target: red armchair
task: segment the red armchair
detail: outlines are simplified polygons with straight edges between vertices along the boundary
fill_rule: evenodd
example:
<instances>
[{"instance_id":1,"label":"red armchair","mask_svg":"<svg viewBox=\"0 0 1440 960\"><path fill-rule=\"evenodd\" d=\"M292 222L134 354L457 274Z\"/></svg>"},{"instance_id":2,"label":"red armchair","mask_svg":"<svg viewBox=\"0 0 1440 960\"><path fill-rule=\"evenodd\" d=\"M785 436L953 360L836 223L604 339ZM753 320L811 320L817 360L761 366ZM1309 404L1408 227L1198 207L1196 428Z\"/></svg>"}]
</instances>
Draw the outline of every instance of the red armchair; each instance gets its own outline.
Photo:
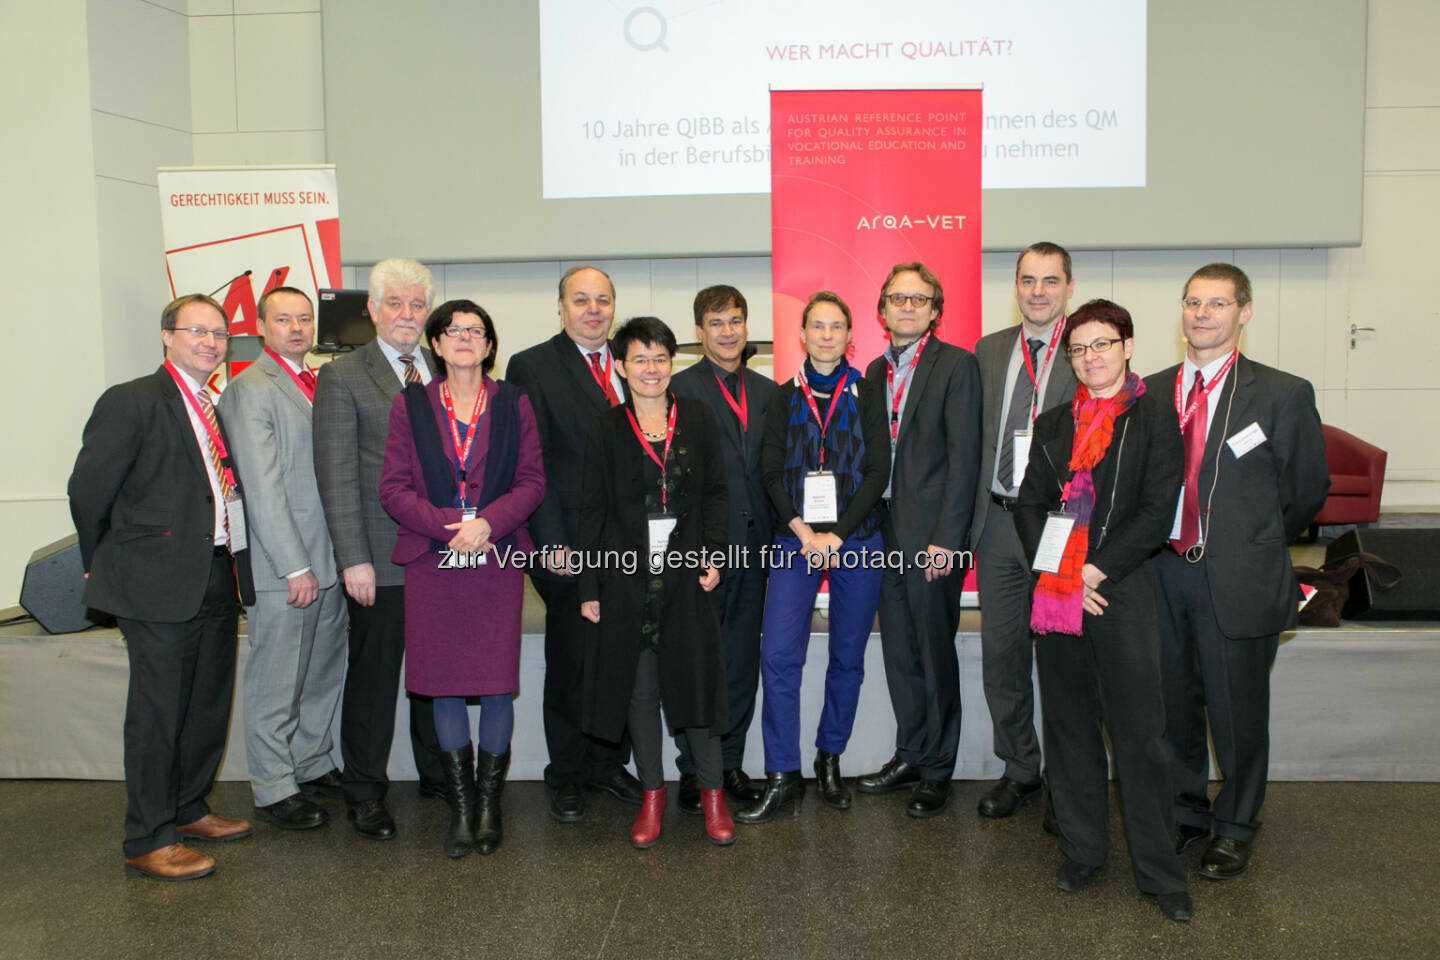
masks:
<instances>
[{"instance_id":1,"label":"red armchair","mask_svg":"<svg viewBox=\"0 0 1440 960\"><path fill-rule=\"evenodd\" d=\"M1331 485L1325 503L1312 522L1311 532L1320 524L1374 523L1378 519L1387 455L1386 451L1370 444L1341 429L1321 424L1326 444L1326 456Z\"/></svg>"}]
</instances>

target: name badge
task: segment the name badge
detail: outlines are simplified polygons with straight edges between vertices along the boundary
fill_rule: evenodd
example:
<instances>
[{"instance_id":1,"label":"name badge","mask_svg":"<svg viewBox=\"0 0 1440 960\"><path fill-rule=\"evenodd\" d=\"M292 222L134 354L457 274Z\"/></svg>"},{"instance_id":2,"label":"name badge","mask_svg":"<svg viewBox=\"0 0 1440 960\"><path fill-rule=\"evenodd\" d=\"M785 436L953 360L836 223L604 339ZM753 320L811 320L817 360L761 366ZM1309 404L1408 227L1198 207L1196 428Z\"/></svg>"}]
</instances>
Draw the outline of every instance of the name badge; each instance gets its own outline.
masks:
<instances>
[{"instance_id":1,"label":"name badge","mask_svg":"<svg viewBox=\"0 0 1440 960\"><path fill-rule=\"evenodd\" d=\"M810 471L805 475L803 485L803 500L802 519L806 524L825 523L835 523L838 519L838 498L835 474L829 471Z\"/></svg>"},{"instance_id":2,"label":"name badge","mask_svg":"<svg viewBox=\"0 0 1440 960\"><path fill-rule=\"evenodd\" d=\"M1239 459L1251 450L1265 442L1266 436L1257 421L1235 434L1226 441L1235 457Z\"/></svg>"},{"instance_id":3,"label":"name badge","mask_svg":"<svg viewBox=\"0 0 1440 960\"><path fill-rule=\"evenodd\" d=\"M475 519L477 515L477 509L472 507L462 508L461 522L467 522Z\"/></svg>"},{"instance_id":4,"label":"name badge","mask_svg":"<svg viewBox=\"0 0 1440 960\"><path fill-rule=\"evenodd\" d=\"M649 564L651 573L660 573L664 564L664 556L668 548L670 536L678 522L676 516L665 514L655 514L648 517Z\"/></svg>"},{"instance_id":5,"label":"name badge","mask_svg":"<svg viewBox=\"0 0 1440 960\"><path fill-rule=\"evenodd\" d=\"M1030 453L1032 434L1030 430L1016 430L1012 436L1013 450L1013 456L1012 475L1010 487L1018 490L1023 481L1028 463Z\"/></svg>"},{"instance_id":6,"label":"name badge","mask_svg":"<svg viewBox=\"0 0 1440 960\"><path fill-rule=\"evenodd\" d=\"M246 527L246 522L243 501L236 495L226 499L225 506L227 513L229 532L229 550L233 555L248 548L248 542Z\"/></svg>"},{"instance_id":7,"label":"name badge","mask_svg":"<svg viewBox=\"0 0 1440 960\"><path fill-rule=\"evenodd\" d=\"M1077 519L1075 516L1059 512L1049 512L1032 567L1034 571L1045 573L1058 573L1065 546Z\"/></svg>"}]
</instances>

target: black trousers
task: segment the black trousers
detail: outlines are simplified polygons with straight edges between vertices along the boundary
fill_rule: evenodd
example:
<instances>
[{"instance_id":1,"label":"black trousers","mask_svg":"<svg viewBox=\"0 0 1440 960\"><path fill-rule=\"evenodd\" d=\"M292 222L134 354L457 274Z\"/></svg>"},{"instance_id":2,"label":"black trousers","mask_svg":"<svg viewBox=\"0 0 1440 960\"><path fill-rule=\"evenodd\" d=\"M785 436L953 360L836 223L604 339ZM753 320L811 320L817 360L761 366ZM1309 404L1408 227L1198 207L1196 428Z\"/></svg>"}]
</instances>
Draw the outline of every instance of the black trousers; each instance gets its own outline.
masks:
<instances>
[{"instance_id":1,"label":"black trousers","mask_svg":"<svg viewBox=\"0 0 1440 960\"><path fill-rule=\"evenodd\" d=\"M633 743L638 778L645 790L657 790L665 786L662 756L662 724L658 653L653 649L641 650L637 663L636 676L627 718L627 728ZM723 776L721 738L708 727L689 727L677 732L676 738L685 740L690 749L695 771L703 789L720 789Z\"/></svg>"},{"instance_id":2,"label":"black trousers","mask_svg":"<svg viewBox=\"0 0 1440 960\"><path fill-rule=\"evenodd\" d=\"M719 619L727 689L729 728L721 733L723 769L742 769L747 735L754 716L760 669L761 632L768 575L760 562L760 546L752 525L746 544L750 566L735 570L726 570L720 584L711 595ZM678 733L674 738L678 750L677 767L683 774L696 771L686 736Z\"/></svg>"},{"instance_id":3,"label":"black trousers","mask_svg":"<svg viewBox=\"0 0 1440 960\"><path fill-rule=\"evenodd\" d=\"M1175 852L1170 783L1164 736L1165 713L1162 693L1152 570L1146 564L1128 576L1123 583L1107 582L1100 592L1109 602L1102 616L1083 615L1082 636L1043 634L1036 641L1050 788L1059 829L1061 851L1070 859L1096 868L1104 863L1108 852L1109 763L1101 725L1109 733L1121 795L1123 819L1136 886L1144 893L1161 894L1187 890L1186 876Z\"/></svg>"},{"instance_id":4,"label":"black trousers","mask_svg":"<svg viewBox=\"0 0 1440 960\"><path fill-rule=\"evenodd\" d=\"M227 554L212 559L204 601L195 618L176 624L118 619L126 642L130 671L123 735L127 801L123 849L129 859L178 842L177 826L191 823L211 812L205 798L212 788L225 746L234 689L238 612L233 562Z\"/></svg>"},{"instance_id":5,"label":"black trousers","mask_svg":"<svg viewBox=\"0 0 1440 960\"><path fill-rule=\"evenodd\" d=\"M580 616L577 583L536 576L531 581L546 607L545 630L545 677L543 695L543 719L549 759L543 775L547 786L554 787L566 784L583 784L589 780L605 776L628 762L630 751L628 740L618 744L609 744L586 735L582 732L584 660L587 649L596 646L598 626Z\"/></svg>"},{"instance_id":6,"label":"black trousers","mask_svg":"<svg viewBox=\"0 0 1440 960\"><path fill-rule=\"evenodd\" d=\"M403 586L376 586L374 604L365 608L347 596L349 619L348 667L341 708L341 747L344 766L342 777L345 798L350 803L384 798L389 787L388 764L394 732L395 705L404 653L404 607ZM411 744L420 781L443 789L444 777L430 699L411 697L409 714Z\"/></svg>"},{"instance_id":7,"label":"black trousers","mask_svg":"<svg viewBox=\"0 0 1440 960\"><path fill-rule=\"evenodd\" d=\"M1251 843L1256 833L1268 779L1270 675L1278 649L1278 634L1236 639L1225 636L1218 626L1205 561L1193 564L1167 548L1156 560L1157 598L1161 628L1162 669L1167 720L1166 734L1174 791L1174 817L1177 823L1211 829L1216 834ZM1223 784L1212 805L1208 795L1209 755L1206 718Z\"/></svg>"},{"instance_id":8,"label":"black trousers","mask_svg":"<svg viewBox=\"0 0 1440 960\"><path fill-rule=\"evenodd\" d=\"M992 721L994 753L1005 765L1005 775L1019 783L1034 784L1041 777L1041 751L1034 724L1033 636L1029 627L1034 578L1015 530L1013 515L996 505L989 506L977 550L977 578L982 609L981 632L983 686Z\"/></svg>"},{"instance_id":9,"label":"black trousers","mask_svg":"<svg viewBox=\"0 0 1440 960\"><path fill-rule=\"evenodd\" d=\"M925 780L952 780L961 729L961 707L956 639L964 571L954 570L945 576L927 583L923 569L911 567L903 571L886 566L882 578L878 609L886 677L897 725L896 752L902 760L920 769ZM884 541L887 551L899 549L888 518L884 522Z\"/></svg>"}]
</instances>

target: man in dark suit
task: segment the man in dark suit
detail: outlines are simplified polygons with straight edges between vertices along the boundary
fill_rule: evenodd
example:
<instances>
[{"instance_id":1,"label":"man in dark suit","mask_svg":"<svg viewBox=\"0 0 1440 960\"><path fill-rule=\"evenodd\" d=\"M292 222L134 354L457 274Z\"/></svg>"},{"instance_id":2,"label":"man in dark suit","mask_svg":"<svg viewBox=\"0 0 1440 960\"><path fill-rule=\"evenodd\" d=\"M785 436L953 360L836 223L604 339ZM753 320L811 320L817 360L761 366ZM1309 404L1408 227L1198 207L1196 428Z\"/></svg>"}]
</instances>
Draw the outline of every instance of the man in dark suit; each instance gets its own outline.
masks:
<instances>
[{"instance_id":1,"label":"man in dark suit","mask_svg":"<svg viewBox=\"0 0 1440 960\"><path fill-rule=\"evenodd\" d=\"M882 532L887 553L900 552L902 566L887 566L882 577L879 612L886 675L897 723L896 752L880 771L857 779L860 792L881 793L910 788L907 815L922 818L938 815L948 803L960 732L961 710L956 639L963 576L956 563L967 541L976 492L980 454L980 375L973 353L941 341L932 334L944 308L941 282L921 263L895 265L882 287L877 308L889 332L890 348L868 366L866 376L885 399L891 434L892 464Z\"/></svg>"},{"instance_id":2,"label":"man in dark suit","mask_svg":"<svg viewBox=\"0 0 1440 960\"><path fill-rule=\"evenodd\" d=\"M615 310L615 291L608 275L594 267L580 266L566 271L560 279L557 311L565 329L547 341L516 354L508 363L506 378L527 392L536 418L546 472L546 496L528 524L531 536L544 557L545 569L532 571L532 583L546 605L543 713L549 761L543 775L550 795L550 815L560 822L577 822L584 816L584 789L603 790L637 806L644 795L639 783L625 768L630 748L625 744L606 744L587 737L582 730L583 711L582 694L586 651L594 647L597 626L581 617L578 588L570 552L578 537L583 463L587 430L598 413L624 400L624 385L608 341Z\"/></svg>"},{"instance_id":3,"label":"man in dark suit","mask_svg":"<svg viewBox=\"0 0 1440 960\"><path fill-rule=\"evenodd\" d=\"M224 750L233 693L237 635L237 577L244 602L253 602L239 486L206 382L225 357L228 333L225 311L210 297L190 294L172 301L161 314L166 361L156 373L110 388L99 398L86 428L67 490L87 581L83 597L86 605L116 615L125 638L130 669L124 733L127 806L123 847L127 874L166 880L192 880L214 872L215 859L187 848L182 839L233 841L252 835L249 823L211 813L207 800Z\"/></svg>"},{"instance_id":4,"label":"man in dark suit","mask_svg":"<svg viewBox=\"0 0 1440 960\"><path fill-rule=\"evenodd\" d=\"M1041 789L1041 752L1034 728L1033 643L1029 625L1034 579L1015 529L1012 512L1027 462L1032 423L1041 412L1071 400L1076 386L1074 371L1059 346L1073 284L1070 253L1056 244L1041 241L1021 252L1016 265L1015 296L1023 322L979 339L974 348L982 379L983 405L980 474L971 532L982 611L981 628L983 684L992 721L994 752L1006 765L1001 780L982 796L977 809L983 817L1008 818Z\"/></svg>"},{"instance_id":5,"label":"man in dark suit","mask_svg":"<svg viewBox=\"0 0 1440 960\"><path fill-rule=\"evenodd\" d=\"M419 344L435 291L430 271L415 260L392 258L377 263L370 272L368 309L378 335L373 342L320 368L313 407L314 466L325 516L347 598L349 622L348 666L341 711L342 786L348 817L362 835L374 839L393 839L396 827L384 801L389 786L387 767L394 730L394 709L404 651L403 568L391 562L398 525L380 506L378 488L392 400L406 382L429 382L431 375L430 353ZM430 702L410 699L410 733L422 796L441 798L447 796Z\"/></svg>"},{"instance_id":6,"label":"man in dark suit","mask_svg":"<svg viewBox=\"0 0 1440 960\"><path fill-rule=\"evenodd\" d=\"M220 403L235 453L248 481L251 541L255 548L256 602L246 608L250 650L243 683L245 752L257 819L283 829L308 829L327 825L329 814L309 796L341 796L341 778L332 756L332 728L345 676L347 614L313 467L312 408L316 376L303 364L315 337L313 307L307 293L292 287L275 287L262 296L256 308L265 352L228 384Z\"/></svg>"},{"instance_id":7,"label":"man in dark suit","mask_svg":"<svg viewBox=\"0 0 1440 960\"><path fill-rule=\"evenodd\" d=\"M1250 278L1234 265L1218 263L1202 267L1189 278L1182 299L1182 323L1187 343L1185 362L1148 377L1146 389L1175 399L1185 446L1185 473L1169 549L1162 550L1156 564L1167 745L1171 754L1178 850L1208 840L1198 873L1217 881L1241 875L1250 861L1268 774L1270 675L1281 632L1297 622L1298 589L1286 544L1303 532L1324 501L1329 483L1324 441L1311 383L1252 361L1238 352L1241 333L1253 314ZM1222 786L1213 803L1208 798L1207 714Z\"/></svg>"},{"instance_id":8,"label":"man in dark suit","mask_svg":"<svg viewBox=\"0 0 1440 960\"><path fill-rule=\"evenodd\" d=\"M710 286L697 293L693 307L696 335L705 355L697 363L672 377L672 392L707 402L719 428L729 494L728 545L743 550L745 566L725 570L719 587L711 594L720 621L728 695L730 729L721 733L725 789L734 802L749 804L759 799L764 790L753 784L742 769L746 736L753 717L758 682L762 616L765 597L766 573L760 561L760 549L772 539L772 515L761 474L760 460L766 412L776 387L773 380L745 368L748 308L744 295L731 285ZM700 785L688 752L688 740L682 735L676 737L680 775L678 804L685 812L700 813Z\"/></svg>"}]
</instances>

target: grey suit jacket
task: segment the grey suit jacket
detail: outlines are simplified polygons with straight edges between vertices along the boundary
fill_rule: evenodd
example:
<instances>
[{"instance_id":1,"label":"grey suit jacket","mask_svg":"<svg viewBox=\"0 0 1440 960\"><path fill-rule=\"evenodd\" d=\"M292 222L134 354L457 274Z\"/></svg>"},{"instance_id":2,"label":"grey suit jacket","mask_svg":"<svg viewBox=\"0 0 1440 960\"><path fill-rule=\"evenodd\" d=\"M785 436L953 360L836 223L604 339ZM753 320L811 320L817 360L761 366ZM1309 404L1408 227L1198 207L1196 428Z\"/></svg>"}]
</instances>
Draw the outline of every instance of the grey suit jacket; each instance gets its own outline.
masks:
<instances>
[{"instance_id":1,"label":"grey suit jacket","mask_svg":"<svg viewBox=\"0 0 1440 960\"><path fill-rule=\"evenodd\" d=\"M223 393L218 406L226 420L231 451L246 476L249 489L247 522L257 591L288 591L286 575L309 567L323 588L333 585L337 578L333 547L326 524L314 470L311 403L285 370L266 352L231 381Z\"/></svg>"},{"instance_id":2,"label":"grey suit jacket","mask_svg":"<svg viewBox=\"0 0 1440 960\"><path fill-rule=\"evenodd\" d=\"M392 400L401 391L401 381L385 358L378 339L319 368L313 415L314 466L325 516L340 571L362 563L373 563L377 586L403 585L403 568L391 562L398 525L381 507L378 490ZM428 367L433 371L435 366L428 350L420 348Z\"/></svg>"},{"instance_id":3,"label":"grey suit jacket","mask_svg":"<svg viewBox=\"0 0 1440 960\"><path fill-rule=\"evenodd\" d=\"M1024 325L1018 324L1009 328L986 335L976 342L974 351L982 380L982 435L979 479L970 539L972 547L978 545L990 504L990 481L995 468L995 459L1001 418L1006 399L1004 389L1010 361ZM1072 365L1061 353L1058 344L1053 365L1038 414L1071 400L1077 386Z\"/></svg>"}]
</instances>

